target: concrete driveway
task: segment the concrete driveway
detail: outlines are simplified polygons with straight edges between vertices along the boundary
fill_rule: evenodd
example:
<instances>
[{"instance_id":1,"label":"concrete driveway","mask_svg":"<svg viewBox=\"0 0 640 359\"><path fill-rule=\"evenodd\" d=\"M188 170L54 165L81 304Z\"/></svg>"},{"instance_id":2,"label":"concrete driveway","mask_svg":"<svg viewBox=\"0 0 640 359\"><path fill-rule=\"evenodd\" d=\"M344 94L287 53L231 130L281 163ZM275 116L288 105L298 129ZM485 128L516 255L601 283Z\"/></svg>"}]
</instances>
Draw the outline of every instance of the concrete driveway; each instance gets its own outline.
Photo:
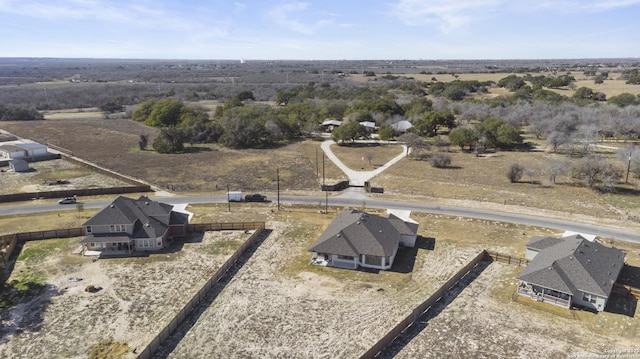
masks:
<instances>
[{"instance_id":1,"label":"concrete driveway","mask_svg":"<svg viewBox=\"0 0 640 359\"><path fill-rule=\"evenodd\" d=\"M349 178L350 184L353 186L364 186L365 182L376 176L406 156L407 156L408 150L406 145L402 144L403 152L382 166L372 171L356 171L351 169L341 162L331 150L330 146L335 143L333 140L322 141L321 148L330 160L342 170Z\"/></svg>"}]
</instances>

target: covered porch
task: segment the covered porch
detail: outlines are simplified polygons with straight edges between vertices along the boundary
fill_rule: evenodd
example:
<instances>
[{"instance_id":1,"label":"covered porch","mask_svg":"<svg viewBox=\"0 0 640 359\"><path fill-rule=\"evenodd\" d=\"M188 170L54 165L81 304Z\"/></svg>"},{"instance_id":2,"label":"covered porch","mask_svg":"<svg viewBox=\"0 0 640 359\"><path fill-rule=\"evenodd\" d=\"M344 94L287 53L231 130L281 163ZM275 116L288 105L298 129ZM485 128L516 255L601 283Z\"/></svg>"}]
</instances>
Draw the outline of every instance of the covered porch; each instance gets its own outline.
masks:
<instances>
[{"instance_id":1,"label":"covered porch","mask_svg":"<svg viewBox=\"0 0 640 359\"><path fill-rule=\"evenodd\" d=\"M517 287L517 294L523 296L528 297L532 300L540 302L544 302L556 305L565 308L571 308L571 300L572 296L569 294L538 286L523 282Z\"/></svg>"},{"instance_id":2,"label":"covered porch","mask_svg":"<svg viewBox=\"0 0 640 359\"><path fill-rule=\"evenodd\" d=\"M101 255L115 255L130 254L135 250L134 241L130 238L126 236L110 236L106 235L104 236L88 235L80 242L83 246L85 251L97 252L101 252Z\"/></svg>"},{"instance_id":3,"label":"covered porch","mask_svg":"<svg viewBox=\"0 0 640 359\"><path fill-rule=\"evenodd\" d=\"M357 269L358 264L355 257L349 257L327 254L315 253L314 251L310 264L323 266L340 268L347 269Z\"/></svg>"}]
</instances>

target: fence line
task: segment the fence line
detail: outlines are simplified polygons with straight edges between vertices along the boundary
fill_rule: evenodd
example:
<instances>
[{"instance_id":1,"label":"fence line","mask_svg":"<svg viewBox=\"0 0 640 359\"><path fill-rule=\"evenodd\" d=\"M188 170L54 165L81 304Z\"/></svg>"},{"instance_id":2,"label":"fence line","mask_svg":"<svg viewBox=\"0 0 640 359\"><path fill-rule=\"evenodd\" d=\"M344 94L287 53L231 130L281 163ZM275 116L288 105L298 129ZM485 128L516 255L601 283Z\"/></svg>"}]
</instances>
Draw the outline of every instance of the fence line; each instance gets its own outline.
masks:
<instances>
[{"instance_id":1,"label":"fence line","mask_svg":"<svg viewBox=\"0 0 640 359\"><path fill-rule=\"evenodd\" d=\"M228 271L236 262L241 255L255 242L265 228L264 223L261 223L260 225L250 238L246 240L240 248L223 264L194 296L170 322L160 332L137 357L139 359L148 359L152 358L163 343L167 341L170 336L175 332L182 323L205 297L213 287Z\"/></svg>"},{"instance_id":2,"label":"fence line","mask_svg":"<svg viewBox=\"0 0 640 359\"><path fill-rule=\"evenodd\" d=\"M483 250L466 265L453 276L425 301L414 309L408 316L401 321L382 338L361 356L360 359L368 359L375 358L382 350L393 342L400 334L417 320L432 306L438 301L463 277L467 274L481 261L488 258L487 252Z\"/></svg>"},{"instance_id":3,"label":"fence line","mask_svg":"<svg viewBox=\"0 0 640 359\"><path fill-rule=\"evenodd\" d=\"M627 293L635 297L636 299L640 299L640 288L637 288L632 286L619 283L614 283L613 288L613 290L624 293Z\"/></svg>"},{"instance_id":4,"label":"fence line","mask_svg":"<svg viewBox=\"0 0 640 359\"><path fill-rule=\"evenodd\" d=\"M0 195L0 202L24 201L41 198L59 198L70 197L75 195L80 196L87 196L113 194L135 193L144 192L152 192L150 185L136 185L138 186L117 187L101 188L79 189L60 190L50 191L35 192L17 193L4 195Z\"/></svg>"},{"instance_id":5,"label":"fence line","mask_svg":"<svg viewBox=\"0 0 640 359\"><path fill-rule=\"evenodd\" d=\"M520 266L526 266L531 261L525 258L517 257L493 251L485 250L488 256L490 256L494 261L502 263Z\"/></svg>"},{"instance_id":6,"label":"fence line","mask_svg":"<svg viewBox=\"0 0 640 359\"><path fill-rule=\"evenodd\" d=\"M7 245L6 250L1 254L0 261L0 270L3 270L6 262L11 256L19 243L36 240L43 240L57 238L65 238L81 236L85 235L85 231L84 227L73 227L75 228L55 229L29 232L25 232L0 235L0 245ZM187 232L217 231L224 230L254 230L264 228L264 222L241 222L231 223L209 222L211 223L191 224L187 224Z\"/></svg>"}]
</instances>

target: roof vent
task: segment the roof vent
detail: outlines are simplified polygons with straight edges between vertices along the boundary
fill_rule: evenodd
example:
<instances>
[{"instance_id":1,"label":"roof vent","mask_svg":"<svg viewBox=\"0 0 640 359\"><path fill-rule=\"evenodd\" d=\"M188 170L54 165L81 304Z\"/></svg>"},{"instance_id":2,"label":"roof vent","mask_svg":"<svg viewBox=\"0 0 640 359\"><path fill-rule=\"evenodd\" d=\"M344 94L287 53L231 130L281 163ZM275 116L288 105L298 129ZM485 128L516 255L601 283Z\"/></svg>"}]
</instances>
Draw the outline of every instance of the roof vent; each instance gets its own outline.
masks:
<instances>
[{"instance_id":1,"label":"roof vent","mask_svg":"<svg viewBox=\"0 0 640 359\"><path fill-rule=\"evenodd\" d=\"M145 205L149 205L149 202L147 201L146 200Z\"/></svg>"},{"instance_id":2,"label":"roof vent","mask_svg":"<svg viewBox=\"0 0 640 359\"><path fill-rule=\"evenodd\" d=\"M338 232L337 237L341 237L341 233L340 235Z\"/></svg>"},{"instance_id":3,"label":"roof vent","mask_svg":"<svg viewBox=\"0 0 640 359\"><path fill-rule=\"evenodd\" d=\"M357 221L356 224L359 225L362 223L359 221Z\"/></svg>"},{"instance_id":4,"label":"roof vent","mask_svg":"<svg viewBox=\"0 0 640 359\"><path fill-rule=\"evenodd\" d=\"M145 227L150 227L150 225L151 224L147 223L146 222Z\"/></svg>"},{"instance_id":5,"label":"roof vent","mask_svg":"<svg viewBox=\"0 0 640 359\"><path fill-rule=\"evenodd\" d=\"M110 206L110 208L114 208L115 207L112 203Z\"/></svg>"}]
</instances>

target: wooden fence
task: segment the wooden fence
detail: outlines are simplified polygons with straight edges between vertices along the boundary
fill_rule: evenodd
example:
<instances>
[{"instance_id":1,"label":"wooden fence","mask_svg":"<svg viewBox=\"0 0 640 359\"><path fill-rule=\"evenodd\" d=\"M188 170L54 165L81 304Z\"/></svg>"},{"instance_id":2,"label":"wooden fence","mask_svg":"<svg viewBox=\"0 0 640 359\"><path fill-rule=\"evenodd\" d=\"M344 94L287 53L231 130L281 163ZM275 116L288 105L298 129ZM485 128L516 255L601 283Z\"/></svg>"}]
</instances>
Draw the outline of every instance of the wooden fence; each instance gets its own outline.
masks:
<instances>
[{"instance_id":1,"label":"wooden fence","mask_svg":"<svg viewBox=\"0 0 640 359\"><path fill-rule=\"evenodd\" d=\"M629 294L633 296L637 299L640 299L640 288L637 288L629 285L625 285L620 283L614 283L613 288L613 290L618 292L621 293Z\"/></svg>"},{"instance_id":2,"label":"wooden fence","mask_svg":"<svg viewBox=\"0 0 640 359\"><path fill-rule=\"evenodd\" d=\"M238 259L259 237L265 228L264 223L260 223L260 225L252 235L213 275L205 284L171 321L160 332L137 357L139 359L149 359L153 357L162 344L166 342L170 337L189 316L192 311L196 308L207 295L218 281L223 278L230 268L235 264Z\"/></svg>"},{"instance_id":3,"label":"wooden fence","mask_svg":"<svg viewBox=\"0 0 640 359\"><path fill-rule=\"evenodd\" d=\"M321 185L321 190L324 191L341 191L349 187L350 185L349 181L342 181L332 185Z\"/></svg>"},{"instance_id":4,"label":"wooden fence","mask_svg":"<svg viewBox=\"0 0 640 359\"><path fill-rule=\"evenodd\" d=\"M423 303L416 307L406 318L401 321L389 332L360 357L362 359L368 359L375 358L383 349L389 345L405 330L417 320L449 291L463 277L467 274L481 261L488 258L487 252L483 250L465 266L453 276Z\"/></svg>"},{"instance_id":5,"label":"wooden fence","mask_svg":"<svg viewBox=\"0 0 640 359\"><path fill-rule=\"evenodd\" d=\"M236 223L212 223L190 224L187 225L187 232L219 231L222 230L254 230L260 228L264 226L264 222L238 222Z\"/></svg>"},{"instance_id":6,"label":"wooden fence","mask_svg":"<svg viewBox=\"0 0 640 359\"><path fill-rule=\"evenodd\" d=\"M524 258L511 256L506 254L500 253L493 251L485 250L488 256L490 256L494 261L502 263L520 266L526 266L530 261Z\"/></svg>"}]
</instances>

